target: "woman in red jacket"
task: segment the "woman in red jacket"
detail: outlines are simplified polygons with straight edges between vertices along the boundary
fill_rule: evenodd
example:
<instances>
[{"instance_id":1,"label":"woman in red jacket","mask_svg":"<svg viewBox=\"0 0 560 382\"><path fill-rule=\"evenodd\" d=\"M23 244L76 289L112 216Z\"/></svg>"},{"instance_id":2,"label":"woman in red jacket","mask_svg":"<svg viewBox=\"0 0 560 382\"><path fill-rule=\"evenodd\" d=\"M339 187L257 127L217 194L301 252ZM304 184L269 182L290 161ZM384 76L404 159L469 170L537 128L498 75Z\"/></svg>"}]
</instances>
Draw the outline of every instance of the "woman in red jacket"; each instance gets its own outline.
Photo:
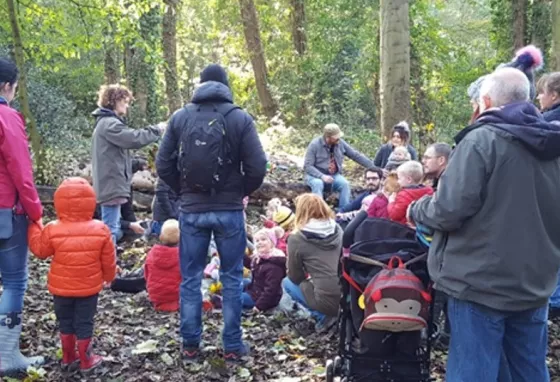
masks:
<instances>
[{"instance_id":1,"label":"woman in red jacket","mask_svg":"<svg viewBox=\"0 0 560 382\"><path fill-rule=\"evenodd\" d=\"M0 298L0 376L26 370L29 365L40 365L43 361L42 357L24 357L19 351L19 341L23 323L22 315L24 296L27 285L27 230L29 221L41 221L42 207L34 183L31 157L29 151L23 116L9 106L15 95L18 77L18 70L12 62L0 58L0 272L2 276L3 292Z\"/></svg>"}]
</instances>

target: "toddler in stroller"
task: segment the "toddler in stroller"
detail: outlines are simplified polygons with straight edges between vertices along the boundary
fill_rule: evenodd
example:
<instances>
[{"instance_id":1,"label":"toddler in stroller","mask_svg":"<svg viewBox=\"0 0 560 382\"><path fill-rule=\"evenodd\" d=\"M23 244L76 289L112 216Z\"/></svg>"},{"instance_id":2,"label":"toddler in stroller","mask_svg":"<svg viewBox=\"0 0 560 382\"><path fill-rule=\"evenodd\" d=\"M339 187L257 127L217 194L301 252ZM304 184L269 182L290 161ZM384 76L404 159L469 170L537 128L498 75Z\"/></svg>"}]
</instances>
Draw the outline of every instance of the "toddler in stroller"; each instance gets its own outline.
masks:
<instances>
[{"instance_id":1,"label":"toddler in stroller","mask_svg":"<svg viewBox=\"0 0 560 382\"><path fill-rule=\"evenodd\" d=\"M327 381L333 381L335 375L342 376L341 381L425 382L430 381L431 313L431 296L426 261L426 247L417 238L416 231L399 223L384 219L362 217L345 229L343 245L345 249L341 261L339 274L342 288L339 318L339 343L338 356L327 363Z\"/></svg>"}]
</instances>

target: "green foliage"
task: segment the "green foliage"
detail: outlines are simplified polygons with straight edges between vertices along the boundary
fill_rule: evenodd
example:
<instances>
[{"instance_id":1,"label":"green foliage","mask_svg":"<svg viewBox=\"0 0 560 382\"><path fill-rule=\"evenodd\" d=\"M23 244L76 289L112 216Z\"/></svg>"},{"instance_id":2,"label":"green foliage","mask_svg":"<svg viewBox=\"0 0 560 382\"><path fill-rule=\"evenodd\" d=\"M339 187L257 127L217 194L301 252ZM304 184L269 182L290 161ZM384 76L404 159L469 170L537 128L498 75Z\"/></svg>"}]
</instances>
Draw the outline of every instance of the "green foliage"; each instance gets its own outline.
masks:
<instances>
[{"instance_id":1,"label":"green foliage","mask_svg":"<svg viewBox=\"0 0 560 382\"><path fill-rule=\"evenodd\" d=\"M20 2L19 9L27 58L32 72L30 88L32 107L47 149L47 161L55 168L67 157L87 155L92 124L88 114L95 108L96 91L103 82L105 52L108 46L116 47L123 57L126 46L142 57L129 68L121 61L123 76L133 89L140 79L145 85L148 99L145 120L136 119L133 106L132 125L157 122L167 116L164 88L161 22L166 5L163 0L36 0ZM269 86L279 105L284 122L302 132L294 139L294 147L304 148L311 137L319 132L323 123L336 122L345 130L347 140L371 156L381 142L376 128L379 72L379 1L355 0L305 0L307 49L302 58L297 56L292 39L292 9L288 0L255 1L260 24L261 40L267 61ZM494 69L497 64L511 59L511 2L503 0L415 0L410 2L412 70L411 89L414 113L413 143L420 147L433 140L448 140L468 122L471 111L466 91L470 82ZM253 73L245 42L238 1L218 0L200 1L182 0L177 22L179 87L185 100L191 99L201 70L211 61L227 66L235 101L257 117L262 130L270 125L259 113L260 106ZM533 20L547 17L547 2L532 0L530 12ZM544 23L532 26L528 33L546 40L550 26ZM0 36L8 45L11 37L8 22L0 19ZM57 172L47 176L54 179Z\"/></svg>"}]
</instances>

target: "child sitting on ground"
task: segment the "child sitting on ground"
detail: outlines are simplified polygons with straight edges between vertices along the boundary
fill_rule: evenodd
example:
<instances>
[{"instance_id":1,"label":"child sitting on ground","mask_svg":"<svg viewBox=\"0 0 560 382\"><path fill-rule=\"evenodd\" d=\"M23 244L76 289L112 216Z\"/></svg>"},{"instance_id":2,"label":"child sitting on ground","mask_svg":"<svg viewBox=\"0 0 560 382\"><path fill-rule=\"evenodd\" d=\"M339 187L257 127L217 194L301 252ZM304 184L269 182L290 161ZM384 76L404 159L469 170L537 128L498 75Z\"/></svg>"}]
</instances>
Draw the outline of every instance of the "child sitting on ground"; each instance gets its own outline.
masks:
<instances>
[{"instance_id":1,"label":"child sitting on ground","mask_svg":"<svg viewBox=\"0 0 560 382\"><path fill-rule=\"evenodd\" d=\"M144 274L146 282L146 289L148 293L149 299L157 311L165 311L170 312L179 310L179 287L182 280L180 271L179 260L179 249L178 247L180 235L179 222L174 219L167 219L161 227L160 243L154 245L147 256L144 268Z\"/></svg>"},{"instance_id":2,"label":"child sitting on ground","mask_svg":"<svg viewBox=\"0 0 560 382\"><path fill-rule=\"evenodd\" d=\"M407 148L403 146L396 146L393 150L388 159L388 161L384 169L388 171L395 171L398 167L406 162L411 160L411 156Z\"/></svg>"},{"instance_id":3,"label":"child sitting on ground","mask_svg":"<svg viewBox=\"0 0 560 382\"><path fill-rule=\"evenodd\" d=\"M425 195L433 195L433 188L421 184L424 177L422 164L416 161L408 161L397 168L398 183L401 189L390 197L388 207L387 207L389 218L392 220L406 225L407 223L406 213L409 206L412 202L419 199Z\"/></svg>"},{"instance_id":4,"label":"child sitting on ground","mask_svg":"<svg viewBox=\"0 0 560 382\"><path fill-rule=\"evenodd\" d=\"M367 211L368 217L383 218L389 218L387 209L389 202L389 198L397 193L400 189L398 182L398 178L397 173L393 172L388 174L384 181L383 188L378 194L370 205Z\"/></svg>"},{"instance_id":5,"label":"child sitting on ground","mask_svg":"<svg viewBox=\"0 0 560 382\"><path fill-rule=\"evenodd\" d=\"M284 253L276 247L278 238L283 236L284 232L279 226L272 229L263 229L259 231L254 235L255 245L255 252L250 258L246 258L246 263L249 261L252 273L252 280L246 286L242 300L244 309L252 309L258 311L265 311L275 308L279 303L281 299L283 291L282 286L282 281L286 276L286 257Z\"/></svg>"},{"instance_id":6,"label":"child sitting on ground","mask_svg":"<svg viewBox=\"0 0 560 382\"><path fill-rule=\"evenodd\" d=\"M284 236L278 239L276 247L287 254L287 239L294 227L295 215L289 207L283 206L278 198L274 198L269 201L267 208L267 215L272 218L262 217L265 228L271 228L277 226L281 227L284 231Z\"/></svg>"},{"instance_id":7,"label":"child sitting on ground","mask_svg":"<svg viewBox=\"0 0 560 382\"><path fill-rule=\"evenodd\" d=\"M90 370L102 363L102 357L95 355L92 350L92 341L94 321L99 293L103 288L104 282L109 283L114 279L116 272L115 249L109 229L102 221L92 219L96 205L96 194L86 179L74 177L63 181L54 194L54 205L58 219L43 227L39 224L30 224L28 234L30 251L41 260L53 257L48 277L48 288L54 299L54 309L59 325L62 348L62 368L67 369L79 359L82 372ZM78 351L76 355L76 344Z\"/></svg>"}]
</instances>

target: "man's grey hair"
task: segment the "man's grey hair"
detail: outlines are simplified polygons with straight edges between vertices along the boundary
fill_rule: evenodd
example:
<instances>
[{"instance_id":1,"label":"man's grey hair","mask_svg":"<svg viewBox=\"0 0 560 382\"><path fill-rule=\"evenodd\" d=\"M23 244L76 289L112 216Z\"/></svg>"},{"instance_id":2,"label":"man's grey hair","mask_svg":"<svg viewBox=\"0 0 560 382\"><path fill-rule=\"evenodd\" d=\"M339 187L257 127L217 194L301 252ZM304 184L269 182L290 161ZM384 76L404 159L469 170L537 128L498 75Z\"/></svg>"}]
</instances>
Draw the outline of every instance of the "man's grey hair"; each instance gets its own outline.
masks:
<instances>
[{"instance_id":1,"label":"man's grey hair","mask_svg":"<svg viewBox=\"0 0 560 382\"><path fill-rule=\"evenodd\" d=\"M451 146L449 144L442 142L437 142L431 145L427 148L433 148L436 156L439 157L445 157L447 161L452 150Z\"/></svg>"},{"instance_id":2,"label":"man's grey hair","mask_svg":"<svg viewBox=\"0 0 560 382\"><path fill-rule=\"evenodd\" d=\"M511 68L501 68L486 77L481 85L480 94L481 99L485 96L489 97L491 101L492 107L499 107L516 102L529 101L530 97L530 83L524 73L517 69Z\"/></svg>"}]
</instances>

